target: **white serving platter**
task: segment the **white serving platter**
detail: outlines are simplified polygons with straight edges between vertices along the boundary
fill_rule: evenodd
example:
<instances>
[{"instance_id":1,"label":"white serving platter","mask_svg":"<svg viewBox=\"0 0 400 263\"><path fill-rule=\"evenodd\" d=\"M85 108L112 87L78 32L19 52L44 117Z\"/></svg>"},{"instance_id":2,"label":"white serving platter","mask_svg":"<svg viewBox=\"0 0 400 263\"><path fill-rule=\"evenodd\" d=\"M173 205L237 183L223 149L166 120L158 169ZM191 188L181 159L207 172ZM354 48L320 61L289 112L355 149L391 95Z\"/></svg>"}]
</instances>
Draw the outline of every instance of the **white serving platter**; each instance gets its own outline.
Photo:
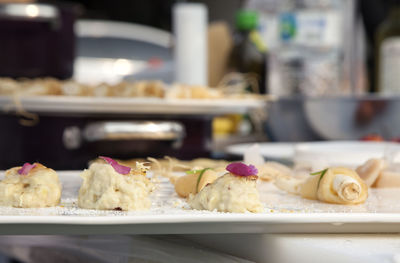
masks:
<instances>
[{"instance_id":1,"label":"white serving platter","mask_svg":"<svg viewBox=\"0 0 400 263\"><path fill-rule=\"evenodd\" d=\"M186 115L216 115L232 113L237 113L242 114L247 112L251 109L263 108L266 104L266 101L257 99L174 99L148 98L127 98L105 97L83 97L61 96L32 96L30 97L19 97L21 104L26 111L42 113L68 113L91 114L163 114ZM16 111L15 101L9 96L0 96L0 111Z\"/></svg>"},{"instance_id":2,"label":"white serving platter","mask_svg":"<svg viewBox=\"0 0 400 263\"><path fill-rule=\"evenodd\" d=\"M323 141L319 142L280 143L273 143L266 142L258 143L261 155L266 158L269 159L300 162L319 162L337 166L349 166L351 167L359 165L371 158L383 158L387 155L391 155L392 161L396 161L400 162L400 143L390 142L351 141ZM228 146L226 150L228 153L236 155L243 156L246 150L256 143L246 143Z\"/></svg>"},{"instance_id":3,"label":"white serving platter","mask_svg":"<svg viewBox=\"0 0 400 263\"><path fill-rule=\"evenodd\" d=\"M152 197L152 208L148 211L135 212L113 211L101 211L81 209L76 206L76 199L81 180L79 176L79 171L62 171L58 174L63 185L63 192L61 205L53 208L27 209L4 207L0 207L0 234L146 234L197 234L226 233L365 233L400 232L400 202L398 202L400 195L400 189L372 190L366 203L358 206L348 206L324 204L317 201L307 200L283 192L274 187L271 183L259 182L260 195L265 207L265 212L257 214L248 213L242 214L190 210L184 199L176 195L171 184L166 180L162 179Z\"/></svg>"},{"instance_id":4,"label":"white serving platter","mask_svg":"<svg viewBox=\"0 0 400 263\"><path fill-rule=\"evenodd\" d=\"M287 160L291 160L294 156L296 143L288 142L287 143L283 142L253 142L251 143L246 143L234 144L230 145L226 148L226 152L234 155L243 156L247 149L256 144L259 144L260 154L264 157L274 159Z\"/></svg>"}]
</instances>

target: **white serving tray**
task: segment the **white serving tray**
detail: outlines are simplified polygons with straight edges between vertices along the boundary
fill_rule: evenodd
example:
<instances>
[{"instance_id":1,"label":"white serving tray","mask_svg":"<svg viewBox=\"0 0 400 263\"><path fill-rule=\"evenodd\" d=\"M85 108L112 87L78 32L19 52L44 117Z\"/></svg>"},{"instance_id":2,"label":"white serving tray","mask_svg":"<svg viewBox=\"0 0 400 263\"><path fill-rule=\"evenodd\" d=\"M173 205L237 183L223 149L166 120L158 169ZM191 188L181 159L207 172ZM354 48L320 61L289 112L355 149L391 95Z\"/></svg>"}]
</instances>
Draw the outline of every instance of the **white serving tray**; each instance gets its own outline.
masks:
<instances>
[{"instance_id":1,"label":"white serving tray","mask_svg":"<svg viewBox=\"0 0 400 263\"><path fill-rule=\"evenodd\" d=\"M261 198L265 205L265 212L257 214L248 213L242 214L190 210L184 199L179 198L175 193L171 184L166 180L162 179L152 197L153 204L149 211L135 212L111 211L101 211L81 209L76 206L76 197L81 181L78 171L62 171L58 173L63 186L61 206L51 208L25 209L6 207L0 207L0 234L147 234L195 234L226 233L365 233L400 232L400 204L399 200L400 190L372 190L368 200L365 204L357 206L347 206L323 204L317 201L306 200L282 192L269 183L260 182L259 187Z\"/></svg>"},{"instance_id":2,"label":"white serving tray","mask_svg":"<svg viewBox=\"0 0 400 263\"><path fill-rule=\"evenodd\" d=\"M231 145L226 148L226 152L232 154L242 156L253 144L259 144L260 154L264 157L270 159L286 161L293 161L296 163L309 163L314 164L318 162L326 164L329 166L346 166L351 167L360 165L370 158L383 158L387 155L391 155L392 161L400 162L400 143L390 142L358 141L323 141L319 142L309 142L287 143L273 142L247 143Z\"/></svg>"},{"instance_id":3,"label":"white serving tray","mask_svg":"<svg viewBox=\"0 0 400 263\"><path fill-rule=\"evenodd\" d=\"M42 113L69 113L92 114L160 114L189 115L216 115L232 113L237 113L241 114L246 113L251 109L263 108L266 104L266 101L255 99L172 99L150 98L127 98L105 97L83 97L61 96L34 96L30 97L20 97L23 108L27 111ZM0 111L15 111L15 105L11 96L0 96Z\"/></svg>"}]
</instances>

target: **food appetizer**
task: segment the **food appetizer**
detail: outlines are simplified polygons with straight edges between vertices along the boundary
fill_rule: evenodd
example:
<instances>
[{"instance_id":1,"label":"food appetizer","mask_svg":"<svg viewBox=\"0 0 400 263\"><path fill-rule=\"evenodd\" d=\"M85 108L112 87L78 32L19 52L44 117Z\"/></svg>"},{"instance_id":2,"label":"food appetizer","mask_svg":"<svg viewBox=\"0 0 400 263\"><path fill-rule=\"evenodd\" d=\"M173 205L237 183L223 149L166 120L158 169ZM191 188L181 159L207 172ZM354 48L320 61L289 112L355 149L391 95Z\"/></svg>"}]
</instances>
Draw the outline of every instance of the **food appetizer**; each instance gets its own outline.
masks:
<instances>
[{"instance_id":1,"label":"food appetizer","mask_svg":"<svg viewBox=\"0 0 400 263\"><path fill-rule=\"evenodd\" d=\"M368 187L365 182L361 179L355 171L347 168L336 167L334 168L328 168L318 172L312 173L307 179L299 179L289 176L283 176L277 177L274 183L277 187L290 193L296 194L308 199L318 200L324 202L329 203L349 205L364 203L368 196Z\"/></svg>"},{"instance_id":2,"label":"food appetizer","mask_svg":"<svg viewBox=\"0 0 400 263\"><path fill-rule=\"evenodd\" d=\"M52 96L79 96L102 97L122 97L176 99L245 99L249 98L254 99L265 98L261 96L257 92L248 94L247 89L248 85L233 85L231 84L214 87L195 85L175 84L169 85L158 80L147 80L128 82L123 81L115 84L102 83L95 85L89 85L77 82L73 80L60 80L47 77L48 78L25 79L16 80L9 78L0 78L0 95L35 96L51 95Z\"/></svg>"},{"instance_id":3,"label":"food appetizer","mask_svg":"<svg viewBox=\"0 0 400 263\"><path fill-rule=\"evenodd\" d=\"M193 209L226 212L236 212L240 213L249 212L261 212L263 207L259 199L259 195L256 186L258 177L257 174L258 172L254 165L246 165L242 163L231 163L225 169L229 172L220 177L213 182L204 186L197 194L190 195L188 202Z\"/></svg>"},{"instance_id":4,"label":"food appetizer","mask_svg":"<svg viewBox=\"0 0 400 263\"><path fill-rule=\"evenodd\" d=\"M274 179L275 178L283 176L289 176L292 174L292 170L288 167L284 165L277 162L269 161L271 162L265 162L264 164L256 165L256 167L258 170L258 175L260 179L266 181L270 181Z\"/></svg>"},{"instance_id":5,"label":"food appetizer","mask_svg":"<svg viewBox=\"0 0 400 263\"><path fill-rule=\"evenodd\" d=\"M400 173L391 171L382 171L377 179L373 185L373 187L380 188L400 188Z\"/></svg>"},{"instance_id":6,"label":"food appetizer","mask_svg":"<svg viewBox=\"0 0 400 263\"><path fill-rule=\"evenodd\" d=\"M39 163L26 163L21 167L15 167L10 169L5 172L5 179L0 182L0 206L9 206L21 208L34 208L55 206L59 204L61 196L61 185L59 181L57 173L52 169L46 167Z\"/></svg>"},{"instance_id":7,"label":"food appetizer","mask_svg":"<svg viewBox=\"0 0 400 263\"><path fill-rule=\"evenodd\" d=\"M131 167L136 165L136 162L149 162L150 170L156 172L154 173L160 174L160 172L184 172L190 170L202 168L207 167L211 168L215 170L225 170L225 168L230 162L223 160L217 160L205 158L198 158L190 160L181 160L168 156L164 156L166 157L158 159L150 157L145 159L143 158L138 158L126 160L116 160L121 164Z\"/></svg>"},{"instance_id":8,"label":"food appetizer","mask_svg":"<svg viewBox=\"0 0 400 263\"><path fill-rule=\"evenodd\" d=\"M391 171L386 162L382 159L370 159L356 169L356 171L369 187L384 188L396 188L400 187L400 172Z\"/></svg>"},{"instance_id":9,"label":"food appetizer","mask_svg":"<svg viewBox=\"0 0 400 263\"><path fill-rule=\"evenodd\" d=\"M78 206L82 208L102 210L145 210L150 208L151 202L148 195L153 191L153 183L146 177L146 173L149 168L142 163L137 163L135 168L124 166L120 164L116 161L108 157L100 156L99 158L103 160L103 163L97 162L92 163L88 169L84 170L81 174L83 182L79 191L78 200Z\"/></svg>"},{"instance_id":10,"label":"food appetizer","mask_svg":"<svg viewBox=\"0 0 400 263\"><path fill-rule=\"evenodd\" d=\"M190 195L199 193L205 186L214 182L218 177L217 173L213 170L209 168L205 168L203 169L191 170L186 172L186 175L177 177L171 177L170 180L174 185L176 193L181 197L187 198Z\"/></svg>"},{"instance_id":11,"label":"food appetizer","mask_svg":"<svg viewBox=\"0 0 400 263\"><path fill-rule=\"evenodd\" d=\"M377 159L373 158L375 159L370 159L360 166L356 168L356 171L361 178L363 179L366 184L370 187L376 182L379 176L386 166L385 161L382 159Z\"/></svg>"},{"instance_id":12,"label":"food appetizer","mask_svg":"<svg viewBox=\"0 0 400 263\"><path fill-rule=\"evenodd\" d=\"M258 171L258 176L261 180L266 181L270 181L280 176L290 176L292 173L292 169L280 163L272 161L264 162L264 158L261 154L260 147L258 144L254 144L245 150L244 157L244 163L249 164L254 164Z\"/></svg>"},{"instance_id":13,"label":"food appetizer","mask_svg":"<svg viewBox=\"0 0 400 263\"><path fill-rule=\"evenodd\" d=\"M212 99L223 98L223 94L220 90L212 88L205 86L196 85L192 85L174 84L167 90L166 94L166 98L173 99Z\"/></svg>"},{"instance_id":14,"label":"food appetizer","mask_svg":"<svg viewBox=\"0 0 400 263\"><path fill-rule=\"evenodd\" d=\"M187 198L191 194L195 194L202 190L206 185L215 181L218 176L217 171L220 169L216 168L203 168L197 166L193 168L190 166L183 164L177 160L169 157L165 158L170 162L166 163L163 163L156 159L149 157L148 159L153 165L153 171L155 176L160 175L169 179L174 186L176 193L181 197ZM186 171L186 175L182 176L174 174L174 170L183 169L184 167Z\"/></svg>"}]
</instances>

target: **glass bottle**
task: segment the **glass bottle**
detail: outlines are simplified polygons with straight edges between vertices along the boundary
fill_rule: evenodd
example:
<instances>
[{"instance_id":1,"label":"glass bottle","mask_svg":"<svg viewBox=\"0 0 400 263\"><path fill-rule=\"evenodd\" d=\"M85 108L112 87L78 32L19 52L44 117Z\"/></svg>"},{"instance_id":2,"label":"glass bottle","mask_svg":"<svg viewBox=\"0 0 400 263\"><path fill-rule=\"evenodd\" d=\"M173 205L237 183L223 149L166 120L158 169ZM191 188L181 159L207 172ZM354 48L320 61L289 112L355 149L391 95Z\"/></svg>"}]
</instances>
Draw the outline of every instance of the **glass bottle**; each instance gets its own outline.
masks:
<instances>
[{"instance_id":1,"label":"glass bottle","mask_svg":"<svg viewBox=\"0 0 400 263\"><path fill-rule=\"evenodd\" d=\"M376 61L377 65L376 70L376 91L385 94L400 94L400 1L396 1L396 3L392 8L386 20L380 25L376 34Z\"/></svg>"},{"instance_id":2,"label":"glass bottle","mask_svg":"<svg viewBox=\"0 0 400 263\"><path fill-rule=\"evenodd\" d=\"M234 45L231 54L229 65L230 71L234 71L242 73L247 73L256 74L258 81L258 88L260 93L266 93L266 76L267 72L266 67L266 55L267 49L262 39L257 30L258 22L258 16L257 12L249 10L239 10L236 16L236 31L234 35Z\"/></svg>"}]
</instances>

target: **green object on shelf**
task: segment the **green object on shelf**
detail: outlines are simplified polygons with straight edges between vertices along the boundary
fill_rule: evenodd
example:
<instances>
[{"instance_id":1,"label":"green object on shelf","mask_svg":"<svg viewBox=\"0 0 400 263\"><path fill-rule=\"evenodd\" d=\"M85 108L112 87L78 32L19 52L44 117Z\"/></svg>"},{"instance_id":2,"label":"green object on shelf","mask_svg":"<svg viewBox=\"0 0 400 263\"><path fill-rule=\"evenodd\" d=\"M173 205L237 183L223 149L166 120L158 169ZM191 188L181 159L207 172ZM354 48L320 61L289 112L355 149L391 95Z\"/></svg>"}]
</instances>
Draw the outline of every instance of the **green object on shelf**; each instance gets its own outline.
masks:
<instances>
[{"instance_id":1,"label":"green object on shelf","mask_svg":"<svg viewBox=\"0 0 400 263\"><path fill-rule=\"evenodd\" d=\"M240 30L252 30L257 28L258 24L258 15L256 11L241 9L243 10L239 10L236 14L236 27Z\"/></svg>"}]
</instances>

